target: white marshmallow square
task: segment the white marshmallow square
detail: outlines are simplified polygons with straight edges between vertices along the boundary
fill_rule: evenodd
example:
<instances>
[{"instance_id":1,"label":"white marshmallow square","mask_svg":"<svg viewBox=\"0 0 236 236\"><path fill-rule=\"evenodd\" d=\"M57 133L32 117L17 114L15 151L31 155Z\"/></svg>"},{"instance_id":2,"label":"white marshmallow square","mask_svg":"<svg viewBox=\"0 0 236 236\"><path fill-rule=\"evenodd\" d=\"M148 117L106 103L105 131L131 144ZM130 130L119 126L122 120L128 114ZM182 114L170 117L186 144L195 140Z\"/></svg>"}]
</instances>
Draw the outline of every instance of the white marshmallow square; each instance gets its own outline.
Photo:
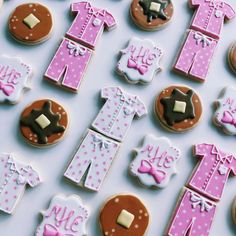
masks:
<instances>
[{"instance_id":1,"label":"white marshmallow square","mask_svg":"<svg viewBox=\"0 0 236 236\"><path fill-rule=\"evenodd\" d=\"M176 112L181 113L185 113L186 109L186 102L179 101L175 101L174 107L173 111Z\"/></svg>"},{"instance_id":2,"label":"white marshmallow square","mask_svg":"<svg viewBox=\"0 0 236 236\"><path fill-rule=\"evenodd\" d=\"M127 211L123 209L120 213L117 219L117 223L122 226L128 229L129 229L134 219L134 215Z\"/></svg>"},{"instance_id":3,"label":"white marshmallow square","mask_svg":"<svg viewBox=\"0 0 236 236\"><path fill-rule=\"evenodd\" d=\"M24 18L23 22L31 29L33 29L36 25L40 23L40 21L36 16L31 13L30 15L29 15L25 18Z\"/></svg>"},{"instance_id":4,"label":"white marshmallow square","mask_svg":"<svg viewBox=\"0 0 236 236\"><path fill-rule=\"evenodd\" d=\"M151 1L150 8L148 8L152 11L159 12L161 7L161 4L160 3L152 2Z\"/></svg>"},{"instance_id":5,"label":"white marshmallow square","mask_svg":"<svg viewBox=\"0 0 236 236\"><path fill-rule=\"evenodd\" d=\"M51 122L49 121L47 117L43 114L42 114L34 121L43 129L44 129L49 126Z\"/></svg>"}]
</instances>

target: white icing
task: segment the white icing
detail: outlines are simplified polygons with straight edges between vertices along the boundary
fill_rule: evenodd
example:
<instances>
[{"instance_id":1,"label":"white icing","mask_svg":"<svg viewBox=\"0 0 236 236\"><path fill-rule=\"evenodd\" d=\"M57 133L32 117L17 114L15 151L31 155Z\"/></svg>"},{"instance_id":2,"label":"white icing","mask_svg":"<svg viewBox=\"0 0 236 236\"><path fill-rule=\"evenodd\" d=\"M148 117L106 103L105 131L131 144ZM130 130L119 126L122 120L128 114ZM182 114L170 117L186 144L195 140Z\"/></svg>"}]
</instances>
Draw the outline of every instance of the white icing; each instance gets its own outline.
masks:
<instances>
[{"instance_id":1,"label":"white icing","mask_svg":"<svg viewBox=\"0 0 236 236\"><path fill-rule=\"evenodd\" d=\"M50 204L48 209L44 212L42 212L43 217L43 221L39 226L36 231L36 236L51 235L61 235L82 236L87 235L85 227L89 216L89 212L87 208L83 205L82 201L79 196L73 195L66 197L62 195L56 195L52 200ZM53 232L53 234L49 234L48 232ZM46 230L47 232L48 234L46 234Z\"/></svg>"},{"instance_id":2,"label":"white icing","mask_svg":"<svg viewBox=\"0 0 236 236\"><path fill-rule=\"evenodd\" d=\"M141 82L143 83L147 83L151 82L157 72L161 70L161 68L159 64L160 60L163 55L163 51L158 47L151 41L147 39L142 40L134 37L129 41L128 47L121 51L122 55L117 65L117 70L126 77L127 80L132 83L137 83Z\"/></svg>"},{"instance_id":3,"label":"white icing","mask_svg":"<svg viewBox=\"0 0 236 236\"><path fill-rule=\"evenodd\" d=\"M173 147L168 139L163 137L157 138L152 135L146 135L142 147L137 149L137 155L133 162L130 165L130 170L133 175L138 177L139 181L144 185L148 187L154 186L160 188L165 188L168 184L170 180L171 176L177 173L176 166L180 158L180 152L178 148ZM159 175L161 181L157 182L153 175L149 172L141 173L139 170L141 165L144 165L147 170L152 165Z\"/></svg>"},{"instance_id":4,"label":"white icing","mask_svg":"<svg viewBox=\"0 0 236 236\"><path fill-rule=\"evenodd\" d=\"M214 115L214 119L218 125L222 127L223 129L227 134L236 135L236 92L236 88L232 87L227 87L224 91L224 93L222 97L217 101L218 106L216 111ZM222 119L223 119L225 114L231 116L231 122L229 119L228 122L223 122Z\"/></svg>"},{"instance_id":5,"label":"white icing","mask_svg":"<svg viewBox=\"0 0 236 236\"><path fill-rule=\"evenodd\" d=\"M21 96L22 92L26 89L30 89L29 82L30 79L32 75L32 71L30 67L22 62L19 58L11 57L0 55L0 103L6 102L13 103L13 104L18 102Z\"/></svg>"}]
</instances>

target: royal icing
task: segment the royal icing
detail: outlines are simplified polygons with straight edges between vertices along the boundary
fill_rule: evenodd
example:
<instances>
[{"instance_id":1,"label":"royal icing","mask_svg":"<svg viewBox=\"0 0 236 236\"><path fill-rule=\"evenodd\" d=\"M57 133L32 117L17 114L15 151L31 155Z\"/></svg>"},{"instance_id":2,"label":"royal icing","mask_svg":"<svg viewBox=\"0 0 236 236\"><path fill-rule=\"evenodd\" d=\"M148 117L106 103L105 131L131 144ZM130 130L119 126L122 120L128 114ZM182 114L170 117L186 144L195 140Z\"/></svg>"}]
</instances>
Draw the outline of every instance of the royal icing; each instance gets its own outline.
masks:
<instances>
[{"instance_id":1,"label":"royal icing","mask_svg":"<svg viewBox=\"0 0 236 236\"><path fill-rule=\"evenodd\" d=\"M89 217L89 211L86 206L84 206L80 198L76 195L72 195L68 197L61 195L57 195L52 199L48 209L42 213L43 217L43 221L39 226L36 231L36 236L82 236L87 235L85 227Z\"/></svg>"},{"instance_id":2,"label":"royal icing","mask_svg":"<svg viewBox=\"0 0 236 236\"><path fill-rule=\"evenodd\" d=\"M146 39L142 40L134 37L130 40L127 48L121 51L121 57L117 65L118 72L125 76L128 81L132 83L136 83L140 82L145 83L151 82L156 73L162 69L159 64L161 59L163 55L163 51L151 41Z\"/></svg>"},{"instance_id":3,"label":"royal icing","mask_svg":"<svg viewBox=\"0 0 236 236\"><path fill-rule=\"evenodd\" d=\"M13 154L7 154L5 153L0 155L0 210L8 214L12 214L21 198L27 185L34 187L38 185L41 181L41 180L37 172L30 165L26 165L17 160Z\"/></svg>"},{"instance_id":4,"label":"royal icing","mask_svg":"<svg viewBox=\"0 0 236 236\"><path fill-rule=\"evenodd\" d=\"M5 56L1 55L0 58L0 101L1 103L6 102L11 103L13 104L18 102L19 101L24 90L29 89L30 89L29 82L30 79L32 75L32 71L30 67L24 63L18 58Z\"/></svg>"},{"instance_id":5,"label":"royal icing","mask_svg":"<svg viewBox=\"0 0 236 236\"><path fill-rule=\"evenodd\" d=\"M227 134L236 135L236 89L233 87L227 87L224 92L223 96L217 101L217 109L214 116L214 119L219 126L223 128L223 129Z\"/></svg>"},{"instance_id":6,"label":"royal icing","mask_svg":"<svg viewBox=\"0 0 236 236\"><path fill-rule=\"evenodd\" d=\"M133 175L138 177L138 178L143 185L150 187L154 186L159 188L163 188L167 186L170 180L171 176L177 173L176 166L180 158L180 150L173 146L167 138L157 138L152 135L146 135L142 147L137 149L137 155L133 161L130 166L130 170Z\"/></svg>"}]
</instances>

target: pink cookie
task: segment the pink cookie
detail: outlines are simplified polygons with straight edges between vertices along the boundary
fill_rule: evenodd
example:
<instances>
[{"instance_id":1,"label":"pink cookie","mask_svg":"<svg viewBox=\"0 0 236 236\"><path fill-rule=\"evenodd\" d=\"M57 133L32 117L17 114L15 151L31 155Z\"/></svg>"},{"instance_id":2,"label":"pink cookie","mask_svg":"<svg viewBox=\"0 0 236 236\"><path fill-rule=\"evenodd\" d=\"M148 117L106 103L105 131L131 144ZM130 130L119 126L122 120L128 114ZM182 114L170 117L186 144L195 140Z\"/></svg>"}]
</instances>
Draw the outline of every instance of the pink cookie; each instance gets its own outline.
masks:
<instances>
[{"instance_id":1,"label":"pink cookie","mask_svg":"<svg viewBox=\"0 0 236 236\"><path fill-rule=\"evenodd\" d=\"M204 82L207 76L209 69L210 64L212 60L218 41L198 31L189 30L186 38L184 44L183 44L176 61L173 67L173 70L197 80Z\"/></svg>"},{"instance_id":2,"label":"pink cookie","mask_svg":"<svg viewBox=\"0 0 236 236\"><path fill-rule=\"evenodd\" d=\"M64 38L56 53L49 66L45 74L45 78L62 86L73 91L77 91L80 85L87 68L88 64L90 61L93 51L87 48L68 39Z\"/></svg>"},{"instance_id":3,"label":"pink cookie","mask_svg":"<svg viewBox=\"0 0 236 236\"><path fill-rule=\"evenodd\" d=\"M76 16L76 17L72 25L66 34L66 36L72 39L77 42L79 42L88 47L94 49L96 45L98 40L102 34L104 28L108 29L112 29L116 26L116 22L114 18L111 13L104 9L100 9L92 6L89 2L81 1L83 2L71 3L71 10Z\"/></svg>"},{"instance_id":4,"label":"pink cookie","mask_svg":"<svg viewBox=\"0 0 236 236\"><path fill-rule=\"evenodd\" d=\"M180 158L180 152L178 148L173 147L169 140L163 137L157 138L152 135L146 135L143 144L141 148L135 149L137 155L134 160L130 165L130 170L131 174L138 177L140 183L148 187L152 187L163 188L167 187L170 180L171 176L177 173L176 166Z\"/></svg>"},{"instance_id":5,"label":"pink cookie","mask_svg":"<svg viewBox=\"0 0 236 236\"><path fill-rule=\"evenodd\" d=\"M27 184L31 187L37 186L41 181L39 176L37 172L29 165L25 165L20 162L16 160L13 154L0 154L0 210L8 214L12 214L23 195Z\"/></svg>"},{"instance_id":6,"label":"pink cookie","mask_svg":"<svg viewBox=\"0 0 236 236\"><path fill-rule=\"evenodd\" d=\"M135 116L141 117L147 114L147 110L143 102L138 96L127 93L119 87L109 87L102 89L101 97L106 99L106 103L100 111L94 122L92 124L92 128L105 135L115 140L119 141L123 141L130 127Z\"/></svg>"},{"instance_id":7,"label":"pink cookie","mask_svg":"<svg viewBox=\"0 0 236 236\"><path fill-rule=\"evenodd\" d=\"M118 151L120 144L111 139L89 129L87 133L82 141L78 149L64 175L64 176L72 181L77 184L81 184L82 179L86 173L84 187L94 191L99 191L100 188L105 178Z\"/></svg>"},{"instance_id":8,"label":"pink cookie","mask_svg":"<svg viewBox=\"0 0 236 236\"><path fill-rule=\"evenodd\" d=\"M236 89L233 87L228 87L226 88L225 88L222 95L219 100L216 101L217 110L216 111L213 118L213 122L218 126L222 128L223 131L227 134L232 135L236 135Z\"/></svg>"},{"instance_id":9,"label":"pink cookie","mask_svg":"<svg viewBox=\"0 0 236 236\"><path fill-rule=\"evenodd\" d=\"M88 220L89 214L89 210L83 204L80 198L76 195L72 195L68 197L61 195L56 195L52 200L50 204L48 209L42 213L43 217L43 221L38 227L36 232L36 236L83 236L87 235L85 227Z\"/></svg>"},{"instance_id":10,"label":"pink cookie","mask_svg":"<svg viewBox=\"0 0 236 236\"><path fill-rule=\"evenodd\" d=\"M189 0L189 2L190 6L196 9L196 12L192 20L190 28L200 31L205 34L216 39L220 39L220 34L224 24L225 20L230 20L234 18L236 14L233 8L228 4L224 1L216 0Z\"/></svg>"}]
</instances>

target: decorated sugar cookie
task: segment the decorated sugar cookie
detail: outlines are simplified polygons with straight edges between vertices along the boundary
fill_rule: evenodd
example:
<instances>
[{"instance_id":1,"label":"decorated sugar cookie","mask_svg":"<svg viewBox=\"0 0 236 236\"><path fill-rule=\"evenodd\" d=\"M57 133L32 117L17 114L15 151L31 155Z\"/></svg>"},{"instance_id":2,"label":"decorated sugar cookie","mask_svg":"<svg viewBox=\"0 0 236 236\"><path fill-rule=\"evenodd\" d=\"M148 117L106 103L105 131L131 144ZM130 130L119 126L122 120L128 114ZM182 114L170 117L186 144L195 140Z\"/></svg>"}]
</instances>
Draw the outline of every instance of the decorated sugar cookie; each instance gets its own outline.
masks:
<instances>
[{"instance_id":1,"label":"decorated sugar cookie","mask_svg":"<svg viewBox=\"0 0 236 236\"><path fill-rule=\"evenodd\" d=\"M213 120L216 125L222 128L225 133L231 135L236 135L236 89L233 87L228 87L223 90L223 95L216 103L217 109L214 116Z\"/></svg>"},{"instance_id":2,"label":"decorated sugar cookie","mask_svg":"<svg viewBox=\"0 0 236 236\"><path fill-rule=\"evenodd\" d=\"M144 236L149 223L149 215L148 211L140 199L132 195L116 195L109 199L102 208L100 214L100 224L102 232L104 236L122 236L120 235L129 236Z\"/></svg>"},{"instance_id":3,"label":"decorated sugar cookie","mask_svg":"<svg viewBox=\"0 0 236 236\"><path fill-rule=\"evenodd\" d=\"M50 204L48 209L42 213L43 217L43 221L39 226L36 231L36 236L83 236L87 235L86 230L86 224L88 220L89 216L89 211L86 206L84 206L80 198L76 195L72 195L68 197L61 195L56 195L52 200Z\"/></svg>"},{"instance_id":4,"label":"decorated sugar cookie","mask_svg":"<svg viewBox=\"0 0 236 236\"><path fill-rule=\"evenodd\" d=\"M117 65L117 70L120 74L126 78L128 82L136 84L140 82L143 83L147 83L151 82L154 77L161 69L160 64L160 60L163 55L163 51L151 41L147 39L143 40L133 37L129 42L128 47L121 51L121 57Z\"/></svg>"},{"instance_id":5,"label":"decorated sugar cookie","mask_svg":"<svg viewBox=\"0 0 236 236\"><path fill-rule=\"evenodd\" d=\"M174 13L173 5L171 0L133 0L131 4L130 9L131 16L135 24L144 30L151 31L159 29L163 27L168 23L169 23Z\"/></svg>"},{"instance_id":6,"label":"decorated sugar cookie","mask_svg":"<svg viewBox=\"0 0 236 236\"><path fill-rule=\"evenodd\" d=\"M52 16L48 8L38 3L25 3L27 4L22 4L17 7L10 16L8 26L9 24L9 30L11 34L16 40L25 44L37 44L42 42L46 40L50 37L52 31L53 25L53 21Z\"/></svg>"},{"instance_id":7,"label":"decorated sugar cookie","mask_svg":"<svg viewBox=\"0 0 236 236\"><path fill-rule=\"evenodd\" d=\"M24 164L17 160L13 154L4 153L0 155L0 211L10 214L12 214L23 195L27 185L33 188L40 184L41 180L38 173L32 166Z\"/></svg>"},{"instance_id":8,"label":"decorated sugar cookie","mask_svg":"<svg viewBox=\"0 0 236 236\"><path fill-rule=\"evenodd\" d=\"M48 99L43 99L45 100L40 100L36 101L24 109L21 115L20 122L20 130L22 134L26 141L35 146L45 146L54 144L59 141L63 137L65 132L68 125L68 117L66 112L62 106L57 103L53 101Z\"/></svg>"},{"instance_id":9,"label":"decorated sugar cookie","mask_svg":"<svg viewBox=\"0 0 236 236\"><path fill-rule=\"evenodd\" d=\"M5 56L1 55L0 58L0 103L4 103L5 102L9 103L14 104L20 101L22 95L25 90L30 89L30 80L32 75L32 71L31 67L25 64L22 60L18 58Z\"/></svg>"},{"instance_id":10,"label":"decorated sugar cookie","mask_svg":"<svg viewBox=\"0 0 236 236\"><path fill-rule=\"evenodd\" d=\"M196 126L199 121L201 117L202 112L202 108L201 101L198 95L190 88L183 86L177 86L173 85L163 90L157 97L155 103L155 112L161 123L164 127L171 131L176 132L183 132L188 130Z\"/></svg>"},{"instance_id":11,"label":"decorated sugar cookie","mask_svg":"<svg viewBox=\"0 0 236 236\"><path fill-rule=\"evenodd\" d=\"M148 187L154 187L163 188L167 186L170 180L171 176L177 173L176 166L180 158L180 152L177 148L172 146L172 145L168 139L163 137L157 138L152 135L145 136L143 144L141 148L136 149L137 155L133 161L130 166L130 170L133 175L138 177L139 181L144 185Z\"/></svg>"}]
</instances>

